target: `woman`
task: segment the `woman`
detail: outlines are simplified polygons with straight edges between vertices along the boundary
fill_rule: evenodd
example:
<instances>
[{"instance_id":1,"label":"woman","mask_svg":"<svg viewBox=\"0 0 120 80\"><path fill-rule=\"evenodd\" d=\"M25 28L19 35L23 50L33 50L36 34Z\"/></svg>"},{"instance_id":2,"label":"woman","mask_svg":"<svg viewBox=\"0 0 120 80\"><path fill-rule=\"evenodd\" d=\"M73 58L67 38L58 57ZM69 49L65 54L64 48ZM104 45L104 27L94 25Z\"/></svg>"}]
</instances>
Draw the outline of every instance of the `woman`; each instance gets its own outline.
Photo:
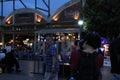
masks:
<instances>
[{"instance_id":1,"label":"woman","mask_svg":"<svg viewBox=\"0 0 120 80\"><path fill-rule=\"evenodd\" d=\"M100 69L102 65L103 61L103 55L96 51L96 49L97 49L99 48L101 44L101 40L99 35L96 33L88 33L85 38L84 41L83 46L82 44L83 50L81 51L79 51L80 57L80 59L79 59L77 68L74 74L72 75L74 76L76 80L99 80L100 73Z\"/></svg>"}]
</instances>

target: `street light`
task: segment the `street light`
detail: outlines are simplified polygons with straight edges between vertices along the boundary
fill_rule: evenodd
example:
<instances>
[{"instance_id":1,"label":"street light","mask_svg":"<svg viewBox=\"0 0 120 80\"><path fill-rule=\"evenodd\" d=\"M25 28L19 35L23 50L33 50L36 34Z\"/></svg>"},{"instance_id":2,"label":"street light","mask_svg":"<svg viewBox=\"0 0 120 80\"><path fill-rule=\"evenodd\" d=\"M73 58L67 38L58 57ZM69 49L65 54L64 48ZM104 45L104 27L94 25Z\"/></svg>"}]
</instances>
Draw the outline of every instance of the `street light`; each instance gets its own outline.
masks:
<instances>
[{"instance_id":1,"label":"street light","mask_svg":"<svg viewBox=\"0 0 120 80\"><path fill-rule=\"evenodd\" d=\"M79 30L79 34L78 39L82 39L82 34L84 21L82 20L84 20L83 17L84 19L83 10L85 3L86 0L79 0L80 2L80 10L79 8L80 12L81 15L79 19L81 20L78 20Z\"/></svg>"},{"instance_id":2,"label":"street light","mask_svg":"<svg viewBox=\"0 0 120 80\"><path fill-rule=\"evenodd\" d=\"M78 25L82 26L83 24L83 20L78 20Z\"/></svg>"},{"instance_id":3,"label":"street light","mask_svg":"<svg viewBox=\"0 0 120 80\"><path fill-rule=\"evenodd\" d=\"M78 39L80 40L81 38L81 34L83 23L84 23L83 20L78 20L78 25L80 26L79 29Z\"/></svg>"}]
</instances>

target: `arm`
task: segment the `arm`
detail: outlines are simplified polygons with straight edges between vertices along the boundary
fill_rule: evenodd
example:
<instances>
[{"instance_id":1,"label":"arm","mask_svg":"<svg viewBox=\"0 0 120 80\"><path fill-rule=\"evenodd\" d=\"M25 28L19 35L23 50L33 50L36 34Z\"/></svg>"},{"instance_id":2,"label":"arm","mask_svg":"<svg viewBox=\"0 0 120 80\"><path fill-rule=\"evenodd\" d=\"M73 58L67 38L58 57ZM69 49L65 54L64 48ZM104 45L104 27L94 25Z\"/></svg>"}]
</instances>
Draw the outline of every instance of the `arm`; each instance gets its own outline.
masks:
<instances>
[{"instance_id":1,"label":"arm","mask_svg":"<svg viewBox=\"0 0 120 80\"><path fill-rule=\"evenodd\" d=\"M103 65L104 56L102 54L98 54L98 56L96 58L96 64L98 69L102 67Z\"/></svg>"},{"instance_id":2,"label":"arm","mask_svg":"<svg viewBox=\"0 0 120 80\"><path fill-rule=\"evenodd\" d=\"M54 55L52 58L52 67L54 68L55 67L56 59Z\"/></svg>"},{"instance_id":3,"label":"arm","mask_svg":"<svg viewBox=\"0 0 120 80\"><path fill-rule=\"evenodd\" d=\"M57 61L57 57L58 57L56 48L53 46L52 47L51 51L52 55L52 72L55 72L56 65Z\"/></svg>"}]
</instances>

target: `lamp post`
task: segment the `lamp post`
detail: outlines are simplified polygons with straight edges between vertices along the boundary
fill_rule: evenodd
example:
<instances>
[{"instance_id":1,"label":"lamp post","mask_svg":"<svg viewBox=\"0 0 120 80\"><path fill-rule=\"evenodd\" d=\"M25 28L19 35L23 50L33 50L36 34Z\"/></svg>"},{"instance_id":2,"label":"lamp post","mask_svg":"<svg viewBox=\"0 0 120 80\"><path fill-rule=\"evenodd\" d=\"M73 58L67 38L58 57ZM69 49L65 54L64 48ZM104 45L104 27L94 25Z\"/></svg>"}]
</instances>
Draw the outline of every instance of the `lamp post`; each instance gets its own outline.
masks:
<instances>
[{"instance_id":1,"label":"lamp post","mask_svg":"<svg viewBox=\"0 0 120 80\"><path fill-rule=\"evenodd\" d=\"M83 17L83 11L84 1L86 0L80 0L80 10L79 8L80 14L80 19L78 21L79 28L79 32L78 39L80 40L82 35L81 34L83 27L83 22L84 24Z\"/></svg>"},{"instance_id":2,"label":"lamp post","mask_svg":"<svg viewBox=\"0 0 120 80\"><path fill-rule=\"evenodd\" d=\"M84 23L83 20L78 20L79 30L78 38L80 41L81 37L81 33L83 24Z\"/></svg>"}]
</instances>

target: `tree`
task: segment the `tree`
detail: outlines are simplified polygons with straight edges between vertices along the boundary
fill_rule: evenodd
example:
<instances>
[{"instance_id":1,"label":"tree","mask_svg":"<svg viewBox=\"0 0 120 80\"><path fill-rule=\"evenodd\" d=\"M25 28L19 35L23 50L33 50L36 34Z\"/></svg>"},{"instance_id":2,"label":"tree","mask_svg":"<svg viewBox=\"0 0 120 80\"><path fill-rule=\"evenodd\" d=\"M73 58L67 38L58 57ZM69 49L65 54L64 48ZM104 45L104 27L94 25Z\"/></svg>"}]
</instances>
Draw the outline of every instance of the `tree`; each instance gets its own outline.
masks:
<instances>
[{"instance_id":1,"label":"tree","mask_svg":"<svg viewBox=\"0 0 120 80\"><path fill-rule=\"evenodd\" d=\"M91 31L96 31L98 32L103 36L110 38L110 39L114 37L120 33L120 0L86 0L85 5L83 9L84 17L84 19L87 25L87 29Z\"/></svg>"}]
</instances>

